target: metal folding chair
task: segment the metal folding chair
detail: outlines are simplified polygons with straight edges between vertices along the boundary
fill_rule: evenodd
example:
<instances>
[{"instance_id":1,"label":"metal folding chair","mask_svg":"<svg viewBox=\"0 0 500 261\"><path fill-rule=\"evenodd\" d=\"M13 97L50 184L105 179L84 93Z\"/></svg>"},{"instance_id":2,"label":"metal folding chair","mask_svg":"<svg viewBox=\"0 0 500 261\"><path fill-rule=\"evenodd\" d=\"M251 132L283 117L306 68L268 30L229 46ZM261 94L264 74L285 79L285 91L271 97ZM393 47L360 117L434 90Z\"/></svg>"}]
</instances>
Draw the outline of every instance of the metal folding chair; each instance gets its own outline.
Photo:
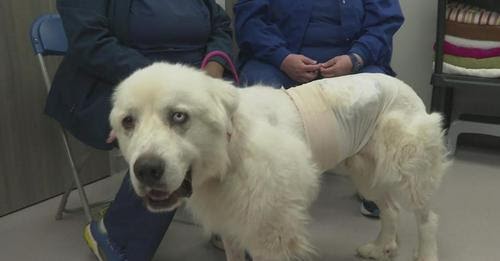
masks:
<instances>
[{"instance_id":1,"label":"metal folding chair","mask_svg":"<svg viewBox=\"0 0 500 261\"><path fill-rule=\"evenodd\" d=\"M38 58L42 72L47 93L50 90L51 82L44 59L45 56L64 56L67 50L67 39L63 28L61 19L59 15L51 14L39 16L32 24L30 33L30 37L34 52ZM75 164L68 140L67 134L60 124L59 127L59 131L61 136L71 169L72 178L72 182L67 188L60 202L56 215L57 220L62 219L63 213L75 212L72 210L66 208L67 200L74 186L76 186L85 216L88 222L92 221L92 217L87 197L79 176L79 170Z\"/></svg>"}]
</instances>

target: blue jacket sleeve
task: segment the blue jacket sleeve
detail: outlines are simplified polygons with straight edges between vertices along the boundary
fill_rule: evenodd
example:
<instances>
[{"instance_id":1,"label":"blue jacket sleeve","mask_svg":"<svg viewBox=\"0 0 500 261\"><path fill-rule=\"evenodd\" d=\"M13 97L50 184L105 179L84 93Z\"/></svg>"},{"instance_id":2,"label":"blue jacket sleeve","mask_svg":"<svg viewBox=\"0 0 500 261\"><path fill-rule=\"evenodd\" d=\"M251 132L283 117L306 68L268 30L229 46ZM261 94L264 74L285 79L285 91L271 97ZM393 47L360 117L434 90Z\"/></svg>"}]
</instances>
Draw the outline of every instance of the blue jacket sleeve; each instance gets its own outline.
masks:
<instances>
[{"instance_id":1,"label":"blue jacket sleeve","mask_svg":"<svg viewBox=\"0 0 500 261\"><path fill-rule=\"evenodd\" d=\"M104 81L114 85L118 83L136 70L148 65L152 62L137 51L131 48L124 46L112 33L110 27L110 22L107 16L108 0L58 0L57 7L59 13L62 19L64 28L68 38L68 52L66 55L68 59L84 71Z\"/></svg>"},{"instance_id":2,"label":"blue jacket sleeve","mask_svg":"<svg viewBox=\"0 0 500 261\"><path fill-rule=\"evenodd\" d=\"M232 58L232 53L232 37L231 22L229 17L223 9L213 0L208 0L206 2L211 14L211 35L207 43L207 53L213 51L217 50L222 51L227 54ZM226 69L230 69L226 61L219 57L215 57L211 59L223 65Z\"/></svg>"},{"instance_id":3,"label":"blue jacket sleeve","mask_svg":"<svg viewBox=\"0 0 500 261\"><path fill-rule=\"evenodd\" d=\"M363 59L365 66L379 62L380 58L392 54L392 41L394 35L404 22L404 18L398 0L365 0L364 3L365 14L362 26L362 30L358 39L354 42L352 47L349 52L359 54Z\"/></svg>"},{"instance_id":4,"label":"blue jacket sleeve","mask_svg":"<svg viewBox=\"0 0 500 261\"><path fill-rule=\"evenodd\" d=\"M287 47L287 43L282 33L277 25L271 21L270 12L270 0L240 0L234 5L236 39L241 52L246 53L250 53L256 58L270 63L279 68L284 58L291 53Z\"/></svg>"}]
</instances>

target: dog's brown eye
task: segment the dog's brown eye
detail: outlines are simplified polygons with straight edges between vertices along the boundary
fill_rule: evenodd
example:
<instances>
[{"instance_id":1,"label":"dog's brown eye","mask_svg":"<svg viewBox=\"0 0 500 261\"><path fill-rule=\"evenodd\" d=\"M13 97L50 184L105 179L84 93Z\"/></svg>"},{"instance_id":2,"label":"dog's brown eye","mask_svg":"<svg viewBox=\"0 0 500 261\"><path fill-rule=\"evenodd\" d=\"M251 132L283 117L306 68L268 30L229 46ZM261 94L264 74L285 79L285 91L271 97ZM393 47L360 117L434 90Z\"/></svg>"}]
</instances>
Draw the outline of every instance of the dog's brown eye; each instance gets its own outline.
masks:
<instances>
[{"instance_id":1,"label":"dog's brown eye","mask_svg":"<svg viewBox=\"0 0 500 261\"><path fill-rule=\"evenodd\" d=\"M124 129L129 130L133 128L134 128L135 124L135 119L131 116L126 116L122 121L122 125Z\"/></svg>"},{"instance_id":2,"label":"dog's brown eye","mask_svg":"<svg viewBox=\"0 0 500 261\"><path fill-rule=\"evenodd\" d=\"M171 118L172 122L179 124L181 124L187 121L188 117L189 116L185 113L181 112L174 112L173 114L172 112Z\"/></svg>"}]
</instances>

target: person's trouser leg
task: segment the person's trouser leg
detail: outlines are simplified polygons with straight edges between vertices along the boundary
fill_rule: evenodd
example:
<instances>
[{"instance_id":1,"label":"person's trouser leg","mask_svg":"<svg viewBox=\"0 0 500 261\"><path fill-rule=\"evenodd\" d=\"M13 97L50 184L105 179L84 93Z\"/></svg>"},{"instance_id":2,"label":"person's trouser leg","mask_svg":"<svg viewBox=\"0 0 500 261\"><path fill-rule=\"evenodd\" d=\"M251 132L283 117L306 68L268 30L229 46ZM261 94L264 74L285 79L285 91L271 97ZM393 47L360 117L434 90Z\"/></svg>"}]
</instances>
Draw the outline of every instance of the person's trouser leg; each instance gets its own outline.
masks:
<instances>
[{"instance_id":1,"label":"person's trouser leg","mask_svg":"<svg viewBox=\"0 0 500 261\"><path fill-rule=\"evenodd\" d=\"M144 261L151 260L155 253L167 229L173 218L175 211L163 213L153 213L148 211L144 205L143 200L136 195L131 184L129 174L127 173L117 194L106 213L104 219L104 224L108 233L110 240L115 244L122 247L129 261Z\"/></svg>"},{"instance_id":2,"label":"person's trouser leg","mask_svg":"<svg viewBox=\"0 0 500 261\"><path fill-rule=\"evenodd\" d=\"M369 65L364 67L358 72L361 73L379 73L386 74L386 73L382 67L375 65Z\"/></svg>"}]
</instances>

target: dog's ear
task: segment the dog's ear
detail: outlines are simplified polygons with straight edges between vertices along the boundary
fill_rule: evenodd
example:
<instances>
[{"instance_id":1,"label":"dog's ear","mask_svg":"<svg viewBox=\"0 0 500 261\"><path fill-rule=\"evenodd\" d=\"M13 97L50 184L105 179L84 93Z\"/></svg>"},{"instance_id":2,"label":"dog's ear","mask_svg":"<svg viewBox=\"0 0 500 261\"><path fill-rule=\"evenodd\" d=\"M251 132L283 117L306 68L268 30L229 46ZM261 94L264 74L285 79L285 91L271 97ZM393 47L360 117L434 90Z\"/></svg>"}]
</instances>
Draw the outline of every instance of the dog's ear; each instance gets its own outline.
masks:
<instances>
[{"instance_id":1,"label":"dog's ear","mask_svg":"<svg viewBox=\"0 0 500 261\"><path fill-rule=\"evenodd\" d=\"M213 97L217 100L224 106L226 111L230 116L235 111L238 105L238 95L236 87L229 83L230 82L222 81L218 80L214 87L215 88L211 88Z\"/></svg>"},{"instance_id":2,"label":"dog's ear","mask_svg":"<svg viewBox=\"0 0 500 261\"><path fill-rule=\"evenodd\" d=\"M232 133L232 124L231 120L233 113L237 110L239 100L238 95L237 88L228 82L220 80L214 79L212 86L210 86L209 89L210 94L218 106L220 110L218 114L223 114L221 115L217 115L219 122L224 122L226 125L226 129L228 133ZM224 119L220 119L220 117Z\"/></svg>"}]
</instances>

